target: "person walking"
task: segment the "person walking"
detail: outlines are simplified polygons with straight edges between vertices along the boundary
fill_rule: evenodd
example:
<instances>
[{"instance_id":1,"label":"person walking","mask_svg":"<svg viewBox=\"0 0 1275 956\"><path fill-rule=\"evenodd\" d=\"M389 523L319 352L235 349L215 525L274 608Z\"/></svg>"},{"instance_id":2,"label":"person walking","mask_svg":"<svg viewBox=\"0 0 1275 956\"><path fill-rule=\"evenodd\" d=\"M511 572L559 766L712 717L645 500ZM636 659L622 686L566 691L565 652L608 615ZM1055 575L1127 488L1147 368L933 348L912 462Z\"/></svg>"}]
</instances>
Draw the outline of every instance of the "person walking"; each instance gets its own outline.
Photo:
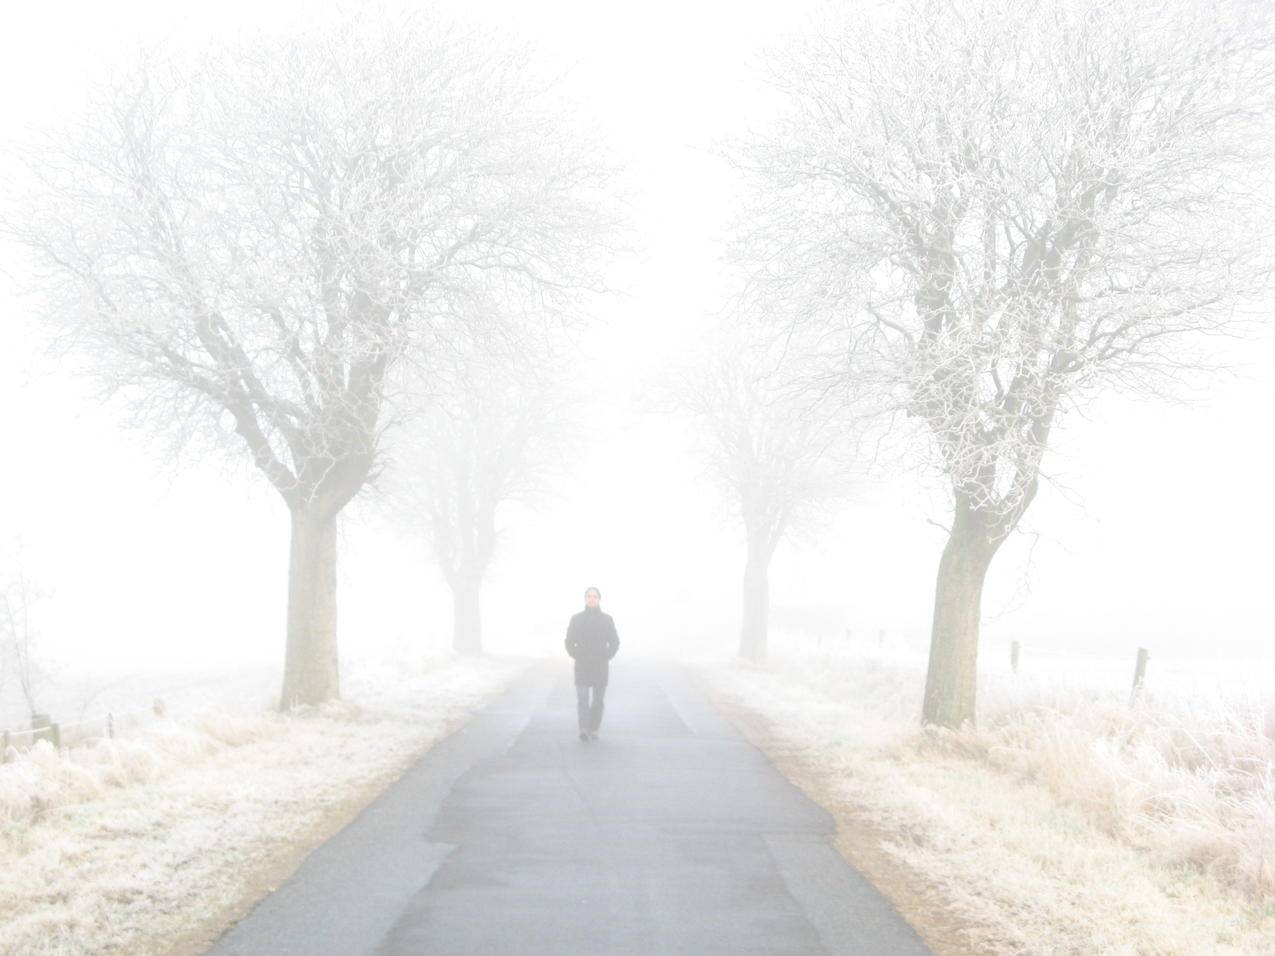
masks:
<instances>
[{"instance_id":1,"label":"person walking","mask_svg":"<svg viewBox=\"0 0 1275 956\"><path fill-rule=\"evenodd\" d=\"M574 661L574 679L577 693L579 737L582 741L597 740L603 712L605 694L609 676L609 662L616 655L620 643L613 618L600 610L600 590L591 586L585 593L585 609L571 617L565 640L566 651Z\"/></svg>"}]
</instances>

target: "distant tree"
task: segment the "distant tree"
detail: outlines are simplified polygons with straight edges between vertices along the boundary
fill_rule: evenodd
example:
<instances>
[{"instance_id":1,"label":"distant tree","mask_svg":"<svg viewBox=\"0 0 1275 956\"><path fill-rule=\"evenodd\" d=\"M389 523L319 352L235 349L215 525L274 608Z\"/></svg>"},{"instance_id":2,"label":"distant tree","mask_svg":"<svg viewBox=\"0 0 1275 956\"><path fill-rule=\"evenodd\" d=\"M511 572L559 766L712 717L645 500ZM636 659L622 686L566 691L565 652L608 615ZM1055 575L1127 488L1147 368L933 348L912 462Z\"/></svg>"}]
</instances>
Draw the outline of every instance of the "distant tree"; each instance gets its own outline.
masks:
<instances>
[{"instance_id":1,"label":"distant tree","mask_svg":"<svg viewBox=\"0 0 1275 956\"><path fill-rule=\"evenodd\" d=\"M518 343L457 337L447 373L435 376L429 404L398 428L391 449L395 466L385 479L393 511L425 537L453 597L453 648L462 655L482 654L481 588L496 556L501 533L499 517L502 507L515 501L534 506L550 494L550 480L560 459L560 443L570 419L559 362L550 342L525 336Z\"/></svg>"},{"instance_id":2,"label":"distant tree","mask_svg":"<svg viewBox=\"0 0 1275 956\"><path fill-rule=\"evenodd\" d=\"M0 587L0 678L4 676L10 664L29 713L34 716L39 712L36 702L36 692L41 679L41 669L35 656L40 637L34 619L36 607L47 596L28 575L19 543L13 568L7 580ZM0 679L0 690L4 682Z\"/></svg>"},{"instance_id":3,"label":"distant tree","mask_svg":"<svg viewBox=\"0 0 1275 956\"><path fill-rule=\"evenodd\" d=\"M747 660L762 661L767 653L770 595L768 569L779 542L796 532L812 530L829 514L830 506L847 494L852 459L847 403L835 392L815 396L802 386L807 376L805 350L797 351L791 337L778 342L758 332L765 326L741 320L736 326L722 328L712 337L701 358L683 373L677 389L678 403L697 418L705 440L699 447L708 464L708 474L729 496L744 527L746 546L739 654Z\"/></svg>"},{"instance_id":4,"label":"distant tree","mask_svg":"<svg viewBox=\"0 0 1275 956\"><path fill-rule=\"evenodd\" d=\"M282 496L292 516L285 669L280 706L317 703L337 695L336 517L375 472L389 405L408 407L391 371L407 355L422 369L484 315L470 306L476 290L499 284L509 298L532 300L576 315L584 291L599 288L595 263L613 220L602 197L610 172L528 52L487 33L404 15L382 18L355 16L285 37L255 38L207 53L191 63L148 56L127 76L98 92L82 121L53 132L25 155L37 185L8 226L37 256L41 292L68 348L84 357L109 390L126 398L142 423L249 458Z\"/></svg>"},{"instance_id":5,"label":"distant tree","mask_svg":"<svg viewBox=\"0 0 1275 956\"><path fill-rule=\"evenodd\" d=\"M737 154L756 187L738 254L754 275L751 293L800 328L821 330L843 342L845 374L876 380L926 431L933 464L950 482L954 514L938 571L923 721L953 727L974 719L980 600L988 565L1038 493L1042 460L1059 417L1103 388L1153 391L1202 366L1200 336L1235 327L1236 305L1265 285L1272 102L1272 6L1245 0L906 0L875 17L829 14L827 24L775 54L772 76L783 103L780 119Z\"/></svg>"}]
</instances>

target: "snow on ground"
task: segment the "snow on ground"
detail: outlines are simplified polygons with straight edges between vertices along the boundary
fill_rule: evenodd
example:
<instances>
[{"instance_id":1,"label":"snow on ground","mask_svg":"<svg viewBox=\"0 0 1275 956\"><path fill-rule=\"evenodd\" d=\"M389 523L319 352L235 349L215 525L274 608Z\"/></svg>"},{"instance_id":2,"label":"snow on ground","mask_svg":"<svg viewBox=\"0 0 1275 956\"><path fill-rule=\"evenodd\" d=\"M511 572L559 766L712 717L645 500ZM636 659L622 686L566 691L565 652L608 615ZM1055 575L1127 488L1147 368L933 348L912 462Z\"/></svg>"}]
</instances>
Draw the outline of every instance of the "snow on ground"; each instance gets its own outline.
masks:
<instances>
[{"instance_id":1,"label":"snow on ground","mask_svg":"<svg viewBox=\"0 0 1275 956\"><path fill-rule=\"evenodd\" d=\"M1130 708L1128 691L1085 685L1070 673L1064 681L985 673L980 683L980 727L963 733L919 729L925 659L887 649L842 650L791 656L767 670L740 665L703 671L718 697L766 726L758 741L838 819L847 855L870 870L873 854L884 858L892 875L903 874L913 899L937 901L938 924L911 908L906 892L895 899L938 953L1275 953L1275 746L1264 718L1274 700L1247 688L1207 694L1158 687ZM890 875L874 874L889 894ZM856 840L865 859L855 859Z\"/></svg>"},{"instance_id":2,"label":"snow on ground","mask_svg":"<svg viewBox=\"0 0 1275 956\"><path fill-rule=\"evenodd\" d=\"M46 743L0 768L0 953L49 954L200 952L217 931L299 863L305 852L336 829L434 743L502 689L526 667L523 661L457 660L414 672L401 666L364 665L344 678L344 700L301 713L204 711L149 723L138 734L56 754Z\"/></svg>"}]
</instances>

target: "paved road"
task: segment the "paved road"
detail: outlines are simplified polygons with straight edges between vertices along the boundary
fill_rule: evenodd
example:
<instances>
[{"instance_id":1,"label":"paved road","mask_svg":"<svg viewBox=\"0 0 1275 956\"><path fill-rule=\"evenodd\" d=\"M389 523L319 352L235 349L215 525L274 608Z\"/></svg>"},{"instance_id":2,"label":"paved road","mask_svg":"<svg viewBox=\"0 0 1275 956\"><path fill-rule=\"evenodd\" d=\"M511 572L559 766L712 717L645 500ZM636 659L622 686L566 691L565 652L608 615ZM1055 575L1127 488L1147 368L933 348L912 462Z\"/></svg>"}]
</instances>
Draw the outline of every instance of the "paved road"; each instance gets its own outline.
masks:
<instances>
[{"instance_id":1,"label":"paved road","mask_svg":"<svg viewBox=\"0 0 1275 956\"><path fill-rule=\"evenodd\" d=\"M568 666L537 666L485 711L436 747L347 828L311 854L295 875L221 938L210 953L321 956L325 954L642 954L923 954L929 952L879 893L831 847L832 821L777 771L715 711L690 674L673 666L619 663L614 669L601 741L582 743L575 736L575 699Z\"/></svg>"}]
</instances>

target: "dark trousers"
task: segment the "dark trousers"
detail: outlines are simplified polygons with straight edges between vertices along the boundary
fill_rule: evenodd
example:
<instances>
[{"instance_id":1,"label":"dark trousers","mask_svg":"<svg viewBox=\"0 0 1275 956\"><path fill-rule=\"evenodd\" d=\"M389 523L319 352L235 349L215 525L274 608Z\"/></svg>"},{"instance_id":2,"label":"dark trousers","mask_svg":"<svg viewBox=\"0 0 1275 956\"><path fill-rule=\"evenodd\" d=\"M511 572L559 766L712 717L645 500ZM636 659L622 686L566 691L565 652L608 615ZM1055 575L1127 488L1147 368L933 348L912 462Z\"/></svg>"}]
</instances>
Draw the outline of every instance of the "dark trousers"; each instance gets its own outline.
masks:
<instances>
[{"instance_id":1,"label":"dark trousers","mask_svg":"<svg viewBox=\"0 0 1275 956\"><path fill-rule=\"evenodd\" d=\"M606 684L576 684L577 695L579 727L582 732L595 732L599 729L603 713ZM590 702L590 690L592 690L592 699Z\"/></svg>"}]
</instances>

